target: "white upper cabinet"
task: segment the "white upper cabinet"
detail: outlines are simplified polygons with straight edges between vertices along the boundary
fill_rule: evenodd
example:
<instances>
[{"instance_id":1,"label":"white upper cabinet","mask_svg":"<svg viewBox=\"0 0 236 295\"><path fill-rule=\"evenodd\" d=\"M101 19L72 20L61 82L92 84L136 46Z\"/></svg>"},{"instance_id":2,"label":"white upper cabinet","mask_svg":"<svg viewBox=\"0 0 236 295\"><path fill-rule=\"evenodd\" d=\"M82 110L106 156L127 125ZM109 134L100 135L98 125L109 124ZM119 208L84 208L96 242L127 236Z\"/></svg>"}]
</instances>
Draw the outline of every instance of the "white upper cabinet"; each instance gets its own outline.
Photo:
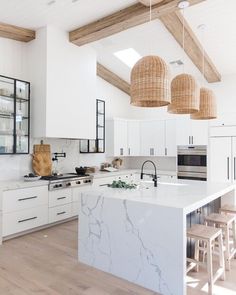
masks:
<instances>
[{"instance_id":1,"label":"white upper cabinet","mask_svg":"<svg viewBox=\"0 0 236 295\"><path fill-rule=\"evenodd\" d=\"M171 157L175 157L177 156L177 152L176 135L176 120L166 120L165 123L165 155Z\"/></svg>"},{"instance_id":2,"label":"white upper cabinet","mask_svg":"<svg viewBox=\"0 0 236 295\"><path fill-rule=\"evenodd\" d=\"M154 120L152 121L140 121L141 146L141 155L144 156L164 156L165 154L165 121L162 121Z\"/></svg>"},{"instance_id":3,"label":"white upper cabinet","mask_svg":"<svg viewBox=\"0 0 236 295\"><path fill-rule=\"evenodd\" d=\"M96 54L94 50L88 46L84 47L79 47L69 42L68 37L68 33L49 26L41 29L37 31L37 38L28 44L28 61L29 77L32 87L32 124L34 137L82 138L96 138Z\"/></svg>"},{"instance_id":4,"label":"white upper cabinet","mask_svg":"<svg viewBox=\"0 0 236 295\"><path fill-rule=\"evenodd\" d=\"M116 156L114 157L123 156L128 156L128 125L127 120L123 119L114 119L110 120L107 120L106 125L106 152L107 156Z\"/></svg>"},{"instance_id":5,"label":"white upper cabinet","mask_svg":"<svg viewBox=\"0 0 236 295\"><path fill-rule=\"evenodd\" d=\"M140 156L140 121L128 121L127 124L128 131L127 137L128 135L128 155L131 156Z\"/></svg>"},{"instance_id":6,"label":"white upper cabinet","mask_svg":"<svg viewBox=\"0 0 236 295\"><path fill-rule=\"evenodd\" d=\"M208 145L208 121L193 120L187 119L178 119L176 120L177 124L177 145Z\"/></svg>"}]
</instances>

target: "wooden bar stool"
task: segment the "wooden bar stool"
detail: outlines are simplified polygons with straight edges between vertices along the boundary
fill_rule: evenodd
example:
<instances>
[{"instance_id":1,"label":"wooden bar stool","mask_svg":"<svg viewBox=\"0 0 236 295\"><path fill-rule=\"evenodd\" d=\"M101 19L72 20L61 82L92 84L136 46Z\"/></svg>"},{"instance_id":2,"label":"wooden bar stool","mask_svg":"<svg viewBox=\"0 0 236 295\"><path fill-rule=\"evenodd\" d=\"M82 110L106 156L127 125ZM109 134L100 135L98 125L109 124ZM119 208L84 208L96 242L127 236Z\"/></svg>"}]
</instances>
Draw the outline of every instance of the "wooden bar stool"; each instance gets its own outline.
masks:
<instances>
[{"instance_id":1,"label":"wooden bar stool","mask_svg":"<svg viewBox=\"0 0 236 295\"><path fill-rule=\"evenodd\" d=\"M211 214L205 218L206 225L212 225L218 228L222 228L223 231L223 235L225 243L225 251L226 269L230 271L230 260L235 256L236 252L236 229L235 225L236 219L236 215L226 215L214 213ZM230 230L232 230L232 239L230 239ZM232 242L232 246L230 245Z\"/></svg>"},{"instance_id":2,"label":"wooden bar stool","mask_svg":"<svg viewBox=\"0 0 236 295\"><path fill-rule=\"evenodd\" d=\"M220 214L221 213L230 214L235 214L236 216L236 206L230 205L225 205L219 209Z\"/></svg>"},{"instance_id":3,"label":"wooden bar stool","mask_svg":"<svg viewBox=\"0 0 236 295\"><path fill-rule=\"evenodd\" d=\"M194 268L198 271L199 265L206 265L206 263L200 261L199 256L199 252L201 251L205 252L206 250L207 260L208 284L208 294L212 295L213 289L213 285L217 279L222 278L220 279L225 280L225 265L224 261L223 242L222 230L219 228L212 227L196 224L187 230L187 237L195 240L195 252L194 259L188 257L187 260L190 264L188 268L187 267L187 272ZM216 240L219 247L219 267L215 274L213 274L213 267L212 263L213 247ZM200 242L205 242L206 248L200 246Z\"/></svg>"}]
</instances>

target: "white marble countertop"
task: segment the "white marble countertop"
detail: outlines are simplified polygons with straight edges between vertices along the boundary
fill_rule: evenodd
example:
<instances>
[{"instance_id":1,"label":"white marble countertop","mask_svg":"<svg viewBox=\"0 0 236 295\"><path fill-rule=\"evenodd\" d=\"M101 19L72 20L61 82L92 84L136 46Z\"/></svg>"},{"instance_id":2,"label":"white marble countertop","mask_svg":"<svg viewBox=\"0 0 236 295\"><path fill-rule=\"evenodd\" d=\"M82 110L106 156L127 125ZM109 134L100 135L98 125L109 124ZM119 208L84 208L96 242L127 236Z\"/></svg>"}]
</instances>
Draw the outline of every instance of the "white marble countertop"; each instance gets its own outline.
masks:
<instances>
[{"instance_id":1,"label":"white marble countertop","mask_svg":"<svg viewBox=\"0 0 236 295\"><path fill-rule=\"evenodd\" d=\"M143 182L138 189L129 190L108 188L109 187L96 188L96 192L92 190L84 194L91 194L95 196L101 195L102 197L109 198L129 200L173 208L182 209L184 214L187 214L195 210L235 189L235 185L224 183L220 183L185 180L172 180L174 181L163 182L159 182L157 188L153 188L153 182Z\"/></svg>"},{"instance_id":2,"label":"white marble countertop","mask_svg":"<svg viewBox=\"0 0 236 295\"><path fill-rule=\"evenodd\" d=\"M114 172L109 172L101 171L91 174L95 179L98 178L112 177L113 176L121 175L133 173L140 173L140 169L121 169ZM157 170L157 174L160 175L171 175L176 176L177 174L177 172L175 171L161 170ZM153 171L147 170L144 171L148 173L153 173Z\"/></svg>"},{"instance_id":3,"label":"white marble countertop","mask_svg":"<svg viewBox=\"0 0 236 295\"><path fill-rule=\"evenodd\" d=\"M26 182L22 177L22 180L12 180L0 181L0 190L3 191L18 189L23 188L27 188L41 186L48 185L49 181L41 180L30 182ZM98 178L102 178L115 176L133 173L140 173L140 170L136 169L121 169L115 172L106 172L100 171L96 173L91 174L95 179ZM158 170L158 174L163 175L176 175L176 171L166 171ZM151 171L147 171L145 172L149 172Z\"/></svg>"},{"instance_id":4,"label":"white marble countertop","mask_svg":"<svg viewBox=\"0 0 236 295\"><path fill-rule=\"evenodd\" d=\"M4 181L0 181L0 190L2 191L13 190L17 189L26 188L42 186L47 186L49 182L45 180L41 180L29 182L25 181L22 179L23 180L19 180L13 181L15 180Z\"/></svg>"}]
</instances>

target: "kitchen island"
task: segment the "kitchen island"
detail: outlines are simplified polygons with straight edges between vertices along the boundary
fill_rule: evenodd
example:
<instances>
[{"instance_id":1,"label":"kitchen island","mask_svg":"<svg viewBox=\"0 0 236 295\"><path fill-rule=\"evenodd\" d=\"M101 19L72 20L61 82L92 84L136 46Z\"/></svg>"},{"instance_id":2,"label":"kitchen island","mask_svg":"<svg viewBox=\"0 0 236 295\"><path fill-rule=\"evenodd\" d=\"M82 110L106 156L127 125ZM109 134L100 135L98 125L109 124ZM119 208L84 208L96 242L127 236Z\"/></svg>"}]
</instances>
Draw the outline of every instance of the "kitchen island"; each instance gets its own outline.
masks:
<instances>
[{"instance_id":1,"label":"kitchen island","mask_svg":"<svg viewBox=\"0 0 236 295\"><path fill-rule=\"evenodd\" d=\"M79 261L137 284L161 294L170 295L186 295L186 289L186 216L191 212L219 198L223 203L235 204L235 186L230 184L176 180L168 183L159 183L157 189L144 183L139 189L131 190L104 188L82 194L79 218Z\"/></svg>"}]
</instances>

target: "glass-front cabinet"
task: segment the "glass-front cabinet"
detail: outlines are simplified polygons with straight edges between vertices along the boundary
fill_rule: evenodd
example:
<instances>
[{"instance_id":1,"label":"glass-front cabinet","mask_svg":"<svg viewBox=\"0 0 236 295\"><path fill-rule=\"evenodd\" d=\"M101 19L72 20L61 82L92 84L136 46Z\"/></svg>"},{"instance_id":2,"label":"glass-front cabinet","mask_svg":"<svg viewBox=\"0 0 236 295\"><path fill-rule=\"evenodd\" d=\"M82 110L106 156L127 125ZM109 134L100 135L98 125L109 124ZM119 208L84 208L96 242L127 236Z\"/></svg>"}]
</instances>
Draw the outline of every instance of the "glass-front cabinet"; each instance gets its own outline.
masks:
<instances>
[{"instance_id":1,"label":"glass-front cabinet","mask_svg":"<svg viewBox=\"0 0 236 295\"><path fill-rule=\"evenodd\" d=\"M0 76L0 154L25 154L29 153L29 140L30 136L29 132L30 120L30 83L28 82L19 80L4 76Z\"/></svg>"},{"instance_id":2,"label":"glass-front cabinet","mask_svg":"<svg viewBox=\"0 0 236 295\"><path fill-rule=\"evenodd\" d=\"M96 139L84 139L80 140L80 153L105 153L105 101L98 99L96 101Z\"/></svg>"}]
</instances>

